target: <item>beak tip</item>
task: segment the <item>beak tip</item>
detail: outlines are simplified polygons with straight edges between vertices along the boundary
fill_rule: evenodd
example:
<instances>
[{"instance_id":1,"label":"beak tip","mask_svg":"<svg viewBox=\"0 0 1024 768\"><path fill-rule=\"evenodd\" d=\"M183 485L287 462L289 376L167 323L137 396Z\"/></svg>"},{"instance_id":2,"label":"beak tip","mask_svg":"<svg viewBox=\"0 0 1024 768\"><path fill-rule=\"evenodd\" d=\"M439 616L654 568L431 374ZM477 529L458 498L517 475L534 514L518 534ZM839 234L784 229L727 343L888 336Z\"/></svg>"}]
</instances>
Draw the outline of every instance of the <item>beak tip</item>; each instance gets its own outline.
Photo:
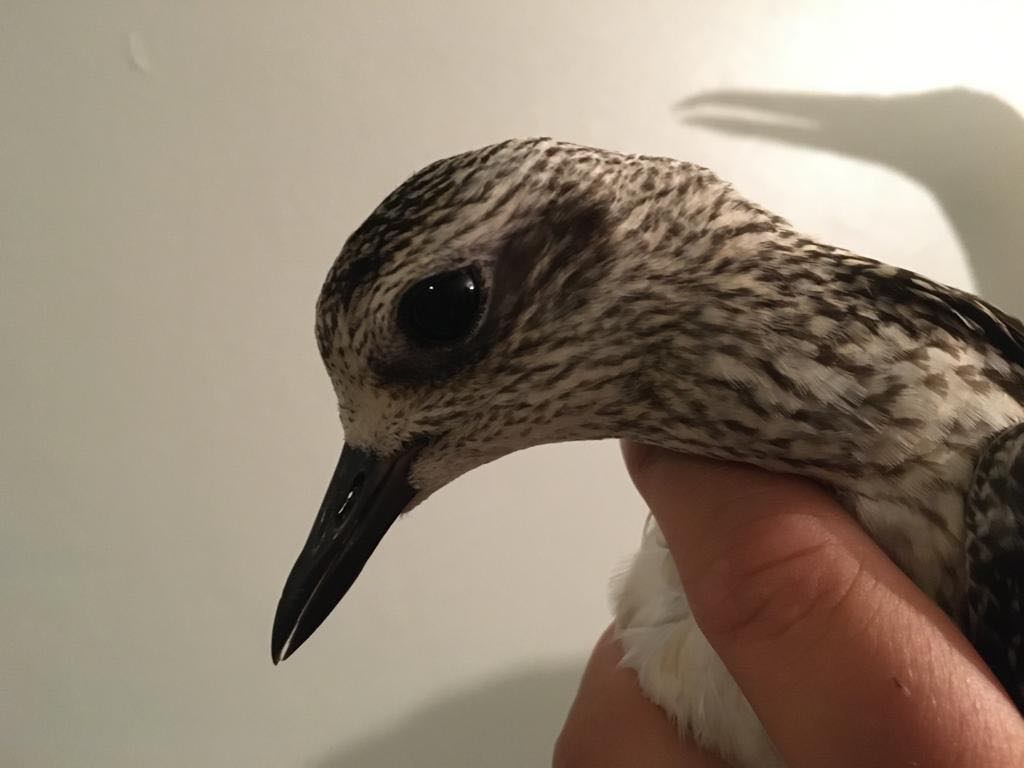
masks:
<instances>
[{"instance_id":1,"label":"beak tip","mask_svg":"<svg viewBox=\"0 0 1024 768\"><path fill-rule=\"evenodd\" d=\"M285 621L280 605L274 621L271 642L271 660L275 666L288 658L295 649L295 645L292 641L294 622Z\"/></svg>"},{"instance_id":2,"label":"beak tip","mask_svg":"<svg viewBox=\"0 0 1024 768\"><path fill-rule=\"evenodd\" d=\"M286 660L291 656L295 649L295 645L286 643L284 644L275 644L272 649L271 660L275 666Z\"/></svg>"}]
</instances>

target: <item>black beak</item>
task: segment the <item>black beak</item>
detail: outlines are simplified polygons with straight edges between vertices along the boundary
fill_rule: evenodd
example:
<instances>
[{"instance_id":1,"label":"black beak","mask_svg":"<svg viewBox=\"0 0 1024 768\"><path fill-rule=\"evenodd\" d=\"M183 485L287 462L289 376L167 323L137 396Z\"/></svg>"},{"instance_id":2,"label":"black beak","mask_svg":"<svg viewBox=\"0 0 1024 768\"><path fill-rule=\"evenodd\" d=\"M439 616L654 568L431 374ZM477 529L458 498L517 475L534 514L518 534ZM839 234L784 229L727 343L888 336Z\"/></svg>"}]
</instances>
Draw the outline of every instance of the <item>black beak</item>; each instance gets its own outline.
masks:
<instances>
[{"instance_id":1,"label":"black beak","mask_svg":"<svg viewBox=\"0 0 1024 768\"><path fill-rule=\"evenodd\" d=\"M275 664L289 657L323 622L352 585L383 536L416 494L408 479L409 467L423 445L420 441L386 459L379 458L366 451L345 445L308 539L288 577L277 608L272 635L272 659Z\"/></svg>"}]
</instances>

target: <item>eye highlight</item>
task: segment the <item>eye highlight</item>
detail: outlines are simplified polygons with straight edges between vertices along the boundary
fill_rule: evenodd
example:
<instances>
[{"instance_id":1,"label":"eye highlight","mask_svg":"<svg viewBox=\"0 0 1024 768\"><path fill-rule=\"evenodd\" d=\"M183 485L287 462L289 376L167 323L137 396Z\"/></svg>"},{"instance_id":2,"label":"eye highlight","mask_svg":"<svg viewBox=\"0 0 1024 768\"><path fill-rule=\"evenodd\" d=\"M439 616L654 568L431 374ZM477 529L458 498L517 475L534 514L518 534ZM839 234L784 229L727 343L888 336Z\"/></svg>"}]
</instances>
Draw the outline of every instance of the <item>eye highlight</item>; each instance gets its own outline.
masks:
<instances>
[{"instance_id":1,"label":"eye highlight","mask_svg":"<svg viewBox=\"0 0 1024 768\"><path fill-rule=\"evenodd\" d=\"M398 324L402 331L413 341L422 346L447 346L466 338L474 329L482 311L483 302L482 287L474 270L467 268L434 275L415 284L401 297L398 309Z\"/></svg>"}]
</instances>

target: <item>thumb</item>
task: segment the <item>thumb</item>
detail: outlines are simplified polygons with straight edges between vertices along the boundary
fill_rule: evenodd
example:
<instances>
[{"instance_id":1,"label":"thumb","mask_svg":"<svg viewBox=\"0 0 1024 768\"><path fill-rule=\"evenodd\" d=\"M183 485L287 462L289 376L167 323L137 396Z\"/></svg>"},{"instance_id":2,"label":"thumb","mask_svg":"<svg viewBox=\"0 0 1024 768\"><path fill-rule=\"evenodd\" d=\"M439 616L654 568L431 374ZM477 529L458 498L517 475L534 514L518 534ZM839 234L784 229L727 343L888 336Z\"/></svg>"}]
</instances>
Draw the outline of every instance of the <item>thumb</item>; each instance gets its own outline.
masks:
<instances>
[{"instance_id":1,"label":"thumb","mask_svg":"<svg viewBox=\"0 0 1024 768\"><path fill-rule=\"evenodd\" d=\"M825 491L809 481L749 467L684 457L643 446L623 444L627 467L665 536L697 622L750 701L788 765L862 766L867 765L1009 765L1021 757L1021 720L964 637L934 603L921 593ZM992 756L993 742L1014 750Z\"/></svg>"}]
</instances>

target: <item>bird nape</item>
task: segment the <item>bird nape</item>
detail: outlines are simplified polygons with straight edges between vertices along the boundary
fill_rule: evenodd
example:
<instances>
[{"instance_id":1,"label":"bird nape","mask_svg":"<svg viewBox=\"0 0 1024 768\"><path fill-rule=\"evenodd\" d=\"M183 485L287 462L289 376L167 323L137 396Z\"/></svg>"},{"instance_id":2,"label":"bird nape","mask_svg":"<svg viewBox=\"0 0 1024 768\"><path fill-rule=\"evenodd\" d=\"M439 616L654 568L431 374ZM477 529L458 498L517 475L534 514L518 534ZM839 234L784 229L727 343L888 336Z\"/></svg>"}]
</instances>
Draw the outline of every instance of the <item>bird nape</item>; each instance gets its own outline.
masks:
<instances>
[{"instance_id":1,"label":"bird nape","mask_svg":"<svg viewBox=\"0 0 1024 768\"><path fill-rule=\"evenodd\" d=\"M274 625L272 652L275 663L295 652L335 608L395 519L459 475L510 452L542 443L624 437L668 449L808 476L833 487L847 510L916 584L960 624L1012 697L1024 710L1021 594L1024 576L1024 329L1018 321L969 294L802 236L784 220L747 200L704 168L672 159L622 154L544 139L512 140L434 162L393 191L349 238L327 276L317 304L316 333L319 349L337 395L346 442L315 524L284 588ZM679 582L643 572L669 557L656 525L651 527L615 610L627 654L648 694L709 747L742 766L782 765L755 714L693 623ZM682 645L649 633L667 625L698 640ZM634 626L640 605L664 605L657 620ZM664 667L682 671L670 682L656 672ZM711 687L721 694L701 701L700 690Z\"/></svg>"}]
</instances>

